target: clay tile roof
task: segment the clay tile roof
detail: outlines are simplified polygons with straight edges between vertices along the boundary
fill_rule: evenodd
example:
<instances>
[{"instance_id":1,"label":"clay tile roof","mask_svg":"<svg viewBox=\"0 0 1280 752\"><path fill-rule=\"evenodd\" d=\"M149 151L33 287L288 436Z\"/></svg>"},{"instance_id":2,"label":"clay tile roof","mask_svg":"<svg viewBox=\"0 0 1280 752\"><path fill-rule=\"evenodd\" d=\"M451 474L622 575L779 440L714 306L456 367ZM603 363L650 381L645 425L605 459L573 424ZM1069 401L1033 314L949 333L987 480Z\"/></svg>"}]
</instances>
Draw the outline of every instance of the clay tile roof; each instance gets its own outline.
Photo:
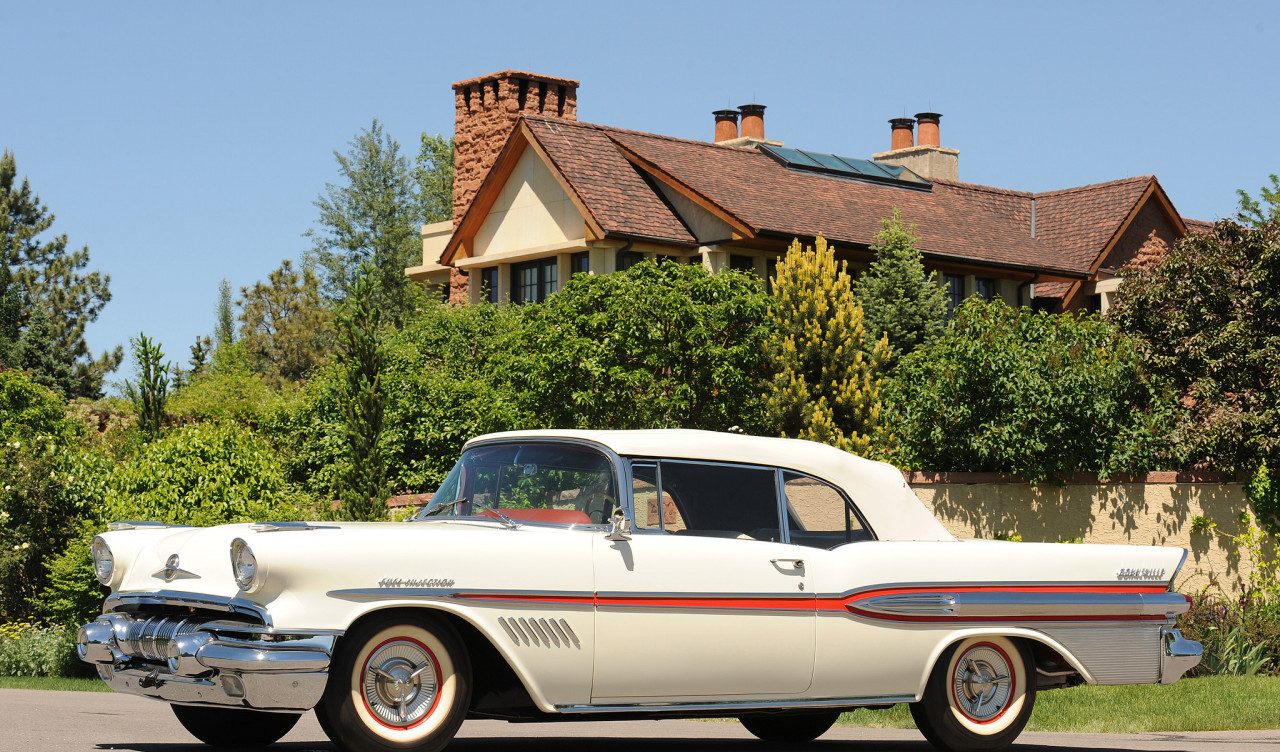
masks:
<instances>
[{"instance_id":1,"label":"clay tile roof","mask_svg":"<svg viewBox=\"0 0 1280 752\"><path fill-rule=\"evenodd\" d=\"M925 192L788 169L758 149L727 146L591 124L527 116L531 130L606 232L693 243L693 236L648 179L623 154L618 147L688 187L757 234L797 237L823 236L837 244L871 245L883 219L897 206L904 221L916 224L920 251L937 260L971 260L1012 267L1024 267L1084 278L1154 179L1147 176L1036 194L931 178L932 190ZM1031 236L1032 200L1036 209L1036 237Z\"/></svg>"},{"instance_id":2,"label":"clay tile roof","mask_svg":"<svg viewBox=\"0 0 1280 752\"><path fill-rule=\"evenodd\" d=\"M526 120L537 141L606 233L662 240L684 244L696 244L695 237L641 172L627 161L600 127L591 124L527 115Z\"/></svg>"},{"instance_id":3,"label":"clay tile roof","mask_svg":"<svg viewBox=\"0 0 1280 752\"><path fill-rule=\"evenodd\" d=\"M1207 220L1192 219L1182 218L1189 232L1203 233L1206 234L1211 232L1215 223Z\"/></svg>"}]
</instances>

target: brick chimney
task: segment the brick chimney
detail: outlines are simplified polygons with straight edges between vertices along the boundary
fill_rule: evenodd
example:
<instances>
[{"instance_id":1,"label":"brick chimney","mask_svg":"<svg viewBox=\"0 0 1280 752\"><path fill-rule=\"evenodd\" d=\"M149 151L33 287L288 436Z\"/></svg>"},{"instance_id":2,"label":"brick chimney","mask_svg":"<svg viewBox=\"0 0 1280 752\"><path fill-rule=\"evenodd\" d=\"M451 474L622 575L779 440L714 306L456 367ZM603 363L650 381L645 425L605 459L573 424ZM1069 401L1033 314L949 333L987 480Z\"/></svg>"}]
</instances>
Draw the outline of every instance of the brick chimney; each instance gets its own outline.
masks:
<instances>
[{"instance_id":1,"label":"brick chimney","mask_svg":"<svg viewBox=\"0 0 1280 752\"><path fill-rule=\"evenodd\" d=\"M889 121L891 125L891 150L897 150L906 148L910 148L915 145L914 142L915 135L914 131L915 119L911 118L894 118Z\"/></svg>"},{"instance_id":2,"label":"brick chimney","mask_svg":"<svg viewBox=\"0 0 1280 752\"><path fill-rule=\"evenodd\" d=\"M715 142L718 143L738 138L738 110L726 109L712 112L715 117Z\"/></svg>"},{"instance_id":3,"label":"brick chimney","mask_svg":"<svg viewBox=\"0 0 1280 752\"><path fill-rule=\"evenodd\" d=\"M940 113L925 112L916 114L914 118L894 118L889 121L892 126L890 151L871 155L875 162L905 167L927 179L937 179L958 180L958 150L944 147L940 145L939 123ZM915 144L911 142L911 124L918 122L918 131Z\"/></svg>"},{"instance_id":4,"label":"brick chimney","mask_svg":"<svg viewBox=\"0 0 1280 752\"><path fill-rule=\"evenodd\" d=\"M570 120L577 120L576 104L578 81L510 70L506 70L454 83L455 105L455 167L453 220L456 228L521 114L550 116Z\"/></svg>"},{"instance_id":5,"label":"brick chimney","mask_svg":"<svg viewBox=\"0 0 1280 752\"><path fill-rule=\"evenodd\" d=\"M741 137L748 138L765 139L763 116L766 106L758 104L748 104L738 107L742 115Z\"/></svg>"}]
</instances>

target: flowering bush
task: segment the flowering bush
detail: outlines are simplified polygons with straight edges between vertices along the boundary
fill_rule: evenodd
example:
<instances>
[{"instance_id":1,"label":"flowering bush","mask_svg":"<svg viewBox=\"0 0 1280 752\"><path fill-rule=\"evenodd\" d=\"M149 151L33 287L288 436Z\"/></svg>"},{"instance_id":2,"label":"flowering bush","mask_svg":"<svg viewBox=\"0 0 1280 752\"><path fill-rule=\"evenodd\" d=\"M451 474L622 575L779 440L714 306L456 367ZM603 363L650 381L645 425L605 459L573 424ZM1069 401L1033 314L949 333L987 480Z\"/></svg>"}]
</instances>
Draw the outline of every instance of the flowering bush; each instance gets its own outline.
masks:
<instances>
[{"instance_id":1,"label":"flowering bush","mask_svg":"<svg viewBox=\"0 0 1280 752\"><path fill-rule=\"evenodd\" d=\"M29 622L0 623L0 676L63 676L82 675L87 665L78 660L75 652L74 633L70 628L55 626L44 626Z\"/></svg>"},{"instance_id":2,"label":"flowering bush","mask_svg":"<svg viewBox=\"0 0 1280 752\"><path fill-rule=\"evenodd\" d=\"M1202 592L1193 596L1190 610L1179 618L1179 626L1186 637L1202 642L1205 649L1204 660L1192 671L1192 675L1227 674L1231 675L1280 674L1280 602L1249 595L1234 598Z\"/></svg>"}]
</instances>

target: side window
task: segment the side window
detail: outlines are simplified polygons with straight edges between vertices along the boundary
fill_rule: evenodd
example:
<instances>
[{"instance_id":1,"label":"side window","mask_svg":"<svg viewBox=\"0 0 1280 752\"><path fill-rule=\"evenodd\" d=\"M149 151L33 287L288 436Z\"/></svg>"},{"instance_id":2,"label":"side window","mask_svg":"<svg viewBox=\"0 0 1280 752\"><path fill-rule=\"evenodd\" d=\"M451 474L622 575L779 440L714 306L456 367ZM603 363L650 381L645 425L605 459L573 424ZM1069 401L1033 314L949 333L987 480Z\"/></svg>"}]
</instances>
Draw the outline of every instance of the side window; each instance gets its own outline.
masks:
<instances>
[{"instance_id":1,"label":"side window","mask_svg":"<svg viewBox=\"0 0 1280 752\"><path fill-rule=\"evenodd\" d=\"M870 539L870 535L863 527L852 506L836 488L820 480L791 472L784 472L783 477L787 505L790 540L792 544L821 548L830 548L853 541Z\"/></svg>"},{"instance_id":2,"label":"side window","mask_svg":"<svg viewBox=\"0 0 1280 752\"><path fill-rule=\"evenodd\" d=\"M676 507L670 493L663 493L659 503L658 467L656 462L637 462L632 465L632 492L636 513L634 523L637 528L675 532L685 529L683 519Z\"/></svg>"},{"instance_id":3,"label":"side window","mask_svg":"<svg viewBox=\"0 0 1280 752\"><path fill-rule=\"evenodd\" d=\"M660 483L663 499L663 529L678 534L760 540L780 540L775 470L771 469L684 461L664 460L659 463Z\"/></svg>"}]
</instances>

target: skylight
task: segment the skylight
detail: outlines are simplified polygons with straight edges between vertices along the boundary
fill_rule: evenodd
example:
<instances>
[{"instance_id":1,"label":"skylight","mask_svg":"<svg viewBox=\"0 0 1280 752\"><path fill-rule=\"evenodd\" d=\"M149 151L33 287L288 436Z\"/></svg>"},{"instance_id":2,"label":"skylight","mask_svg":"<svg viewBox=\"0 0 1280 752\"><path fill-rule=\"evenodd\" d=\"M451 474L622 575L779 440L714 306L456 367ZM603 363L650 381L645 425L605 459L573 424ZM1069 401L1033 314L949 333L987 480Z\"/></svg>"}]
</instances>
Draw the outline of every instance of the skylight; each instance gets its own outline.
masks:
<instances>
[{"instance_id":1,"label":"skylight","mask_svg":"<svg viewBox=\"0 0 1280 752\"><path fill-rule=\"evenodd\" d=\"M872 161L763 144L758 147L787 168L839 177L891 185L908 189L930 191L931 183L910 170L900 166L881 164Z\"/></svg>"}]
</instances>

